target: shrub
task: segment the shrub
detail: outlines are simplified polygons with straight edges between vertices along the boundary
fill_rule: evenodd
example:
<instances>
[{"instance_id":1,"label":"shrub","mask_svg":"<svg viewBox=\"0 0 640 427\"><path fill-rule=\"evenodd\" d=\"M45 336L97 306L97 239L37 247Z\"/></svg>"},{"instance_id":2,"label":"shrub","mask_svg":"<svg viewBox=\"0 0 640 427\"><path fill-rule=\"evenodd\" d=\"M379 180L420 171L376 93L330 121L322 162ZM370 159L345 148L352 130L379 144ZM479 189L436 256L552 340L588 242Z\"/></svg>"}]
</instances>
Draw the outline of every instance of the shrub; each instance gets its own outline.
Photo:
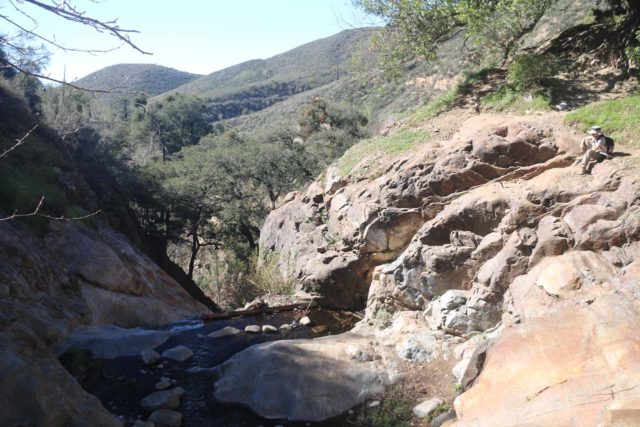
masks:
<instances>
[{"instance_id":1,"label":"shrub","mask_svg":"<svg viewBox=\"0 0 640 427\"><path fill-rule=\"evenodd\" d=\"M281 268L278 263L278 255L274 253L268 255L261 263L256 252L247 260L238 259L233 254L220 251L211 251L203 267L197 270L195 280L199 287L221 307L229 309L235 309L259 297L267 295L293 295L295 282L288 271L283 277Z\"/></svg>"},{"instance_id":2,"label":"shrub","mask_svg":"<svg viewBox=\"0 0 640 427\"><path fill-rule=\"evenodd\" d=\"M388 311L384 308L379 308L376 312L374 316L374 324L378 327L382 329L390 325L391 323L392 317L389 311Z\"/></svg>"},{"instance_id":3,"label":"shrub","mask_svg":"<svg viewBox=\"0 0 640 427\"><path fill-rule=\"evenodd\" d=\"M510 85L519 90L527 90L539 86L544 79L551 77L557 73L558 69L558 62L553 56L546 54L538 54L532 53L523 55L517 58L509 65L508 69L507 80Z\"/></svg>"},{"instance_id":4,"label":"shrub","mask_svg":"<svg viewBox=\"0 0 640 427\"><path fill-rule=\"evenodd\" d=\"M550 98L542 91L527 94L504 86L481 100L482 105L498 111L515 111L523 114L527 110L546 110L550 108Z\"/></svg>"},{"instance_id":5,"label":"shrub","mask_svg":"<svg viewBox=\"0 0 640 427\"><path fill-rule=\"evenodd\" d=\"M635 34L635 41L634 45L628 46L626 49L626 54L629 59L636 67L640 67L640 29Z\"/></svg>"},{"instance_id":6,"label":"shrub","mask_svg":"<svg viewBox=\"0 0 640 427\"><path fill-rule=\"evenodd\" d=\"M259 262L257 252L253 255L249 262L247 281L252 284L260 295L267 295L271 294L280 295L293 295L295 282L290 271L283 271L279 263L279 254L273 252L268 254L263 262Z\"/></svg>"}]
</instances>

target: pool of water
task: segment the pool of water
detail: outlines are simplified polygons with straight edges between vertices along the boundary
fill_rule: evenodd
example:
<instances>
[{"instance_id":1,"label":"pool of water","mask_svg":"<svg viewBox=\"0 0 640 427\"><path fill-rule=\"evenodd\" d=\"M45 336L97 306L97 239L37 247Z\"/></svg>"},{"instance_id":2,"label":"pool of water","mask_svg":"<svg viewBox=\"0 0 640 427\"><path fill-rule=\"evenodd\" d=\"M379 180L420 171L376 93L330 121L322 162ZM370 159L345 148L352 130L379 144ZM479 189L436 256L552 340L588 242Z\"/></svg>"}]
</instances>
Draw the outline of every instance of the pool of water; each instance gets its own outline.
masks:
<instances>
[{"instance_id":1,"label":"pool of water","mask_svg":"<svg viewBox=\"0 0 640 427\"><path fill-rule=\"evenodd\" d=\"M241 334L215 339L207 337L209 333L227 326L232 326L242 330L249 325L272 325L276 327L300 319L305 313L298 311L203 322L199 321L189 321L179 322L159 329L172 331L173 335L155 350L160 352L178 345L183 345L193 350L194 356L184 363L166 361L163 367L145 365L138 356L129 356L110 359L93 359L81 369L74 365L78 359L62 355L61 360L89 393L98 397L106 408L123 419L127 427L137 419L145 419L149 415L140 407L140 401L155 390L155 385L163 376L175 380L175 386L183 387L186 391L177 410L183 414L183 427L196 427L222 426L226 427L263 426L343 426L345 421L340 417L320 423L294 422L264 419L245 406L219 402L214 397L215 374L209 369L222 363L235 354L250 346L264 342L286 339L300 339L340 333L350 329L358 319L348 314L316 308L307 313L315 325L323 325L329 328L321 333L314 333L310 327L298 327L286 333L260 334Z\"/></svg>"}]
</instances>

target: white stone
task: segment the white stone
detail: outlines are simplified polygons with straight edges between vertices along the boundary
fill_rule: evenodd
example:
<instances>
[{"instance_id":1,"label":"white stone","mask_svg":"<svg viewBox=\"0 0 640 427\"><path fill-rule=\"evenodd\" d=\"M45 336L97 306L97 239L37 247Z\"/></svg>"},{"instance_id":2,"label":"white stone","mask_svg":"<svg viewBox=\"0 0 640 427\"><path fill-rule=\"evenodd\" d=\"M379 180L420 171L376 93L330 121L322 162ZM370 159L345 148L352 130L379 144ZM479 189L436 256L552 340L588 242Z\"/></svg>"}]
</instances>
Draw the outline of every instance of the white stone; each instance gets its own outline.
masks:
<instances>
[{"instance_id":1,"label":"white stone","mask_svg":"<svg viewBox=\"0 0 640 427\"><path fill-rule=\"evenodd\" d=\"M181 427L182 417L183 417L181 413L176 411L163 409L153 412L149 417L149 421L154 422L156 425L164 427Z\"/></svg>"},{"instance_id":2,"label":"white stone","mask_svg":"<svg viewBox=\"0 0 640 427\"><path fill-rule=\"evenodd\" d=\"M184 362L193 356L193 352L188 348L182 345L180 345L173 348L166 350L162 353L162 357L180 362Z\"/></svg>"},{"instance_id":3,"label":"white stone","mask_svg":"<svg viewBox=\"0 0 640 427\"><path fill-rule=\"evenodd\" d=\"M279 330L275 327L271 325L263 325L262 328L262 332L265 333L274 333L278 331Z\"/></svg>"},{"instance_id":4,"label":"white stone","mask_svg":"<svg viewBox=\"0 0 640 427\"><path fill-rule=\"evenodd\" d=\"M241 333L241 331L240 330L236 328L231 326L227 326L219 330L217 330L209 334L208 333L208 337L213 338L218 338L235 335Z\"/></svg>"},{"instance_id":5,"label":"white stone","mask_svg":"<svg viewBox=\"0 0 640 427\"><path fill-rule=\"evenodd\" d=\"M260 326L256 325L250 325L245 327L245 333L260 333L262 329L261 328Z\"/></svg>"},{"instance_id":6,"label":"white stone","mask_svg":"<svg viewBox=\"0 0 640 427\"><path fill-rule=\"evenodd\" d=\"M373 408L378 406L380 405L380 401L376 400L373 400L375 401L371 401L367 406L370 408Z\"/></svg>"},{"instance_id":7,"label":"white stone","mask_svg":"<svg viewBox=\"0 0 640 427\"><path fill-rule=\"evenodd\" d=\"M438 398L431 398L433 399L426 400L417 405L413 409L413 413L416 417L421 418L425 418L429 416L437 407L443 403L442 399Z\"/></svg>"},{"instance_id":8,"label":"white stone","mask_svg":"<svg viewBox=\"0 0 640 427\"><path fill-rule=\"evenodd\" d=\"M287 332L291 330L292 328L292 326L288 324L282 324L279 329L284 332Z\"/></svg>"},{"instance_id":9,"label":"white stone","mask_svg":"<svg viewBox=\"0 0 640 427\"><path fill-rule=\"evenodd\" d=\"M311 319L307 316L301 318L299 323L301 324L299 325L306 326L311 325L312 323Z\"/></svg>"}]
</instances>

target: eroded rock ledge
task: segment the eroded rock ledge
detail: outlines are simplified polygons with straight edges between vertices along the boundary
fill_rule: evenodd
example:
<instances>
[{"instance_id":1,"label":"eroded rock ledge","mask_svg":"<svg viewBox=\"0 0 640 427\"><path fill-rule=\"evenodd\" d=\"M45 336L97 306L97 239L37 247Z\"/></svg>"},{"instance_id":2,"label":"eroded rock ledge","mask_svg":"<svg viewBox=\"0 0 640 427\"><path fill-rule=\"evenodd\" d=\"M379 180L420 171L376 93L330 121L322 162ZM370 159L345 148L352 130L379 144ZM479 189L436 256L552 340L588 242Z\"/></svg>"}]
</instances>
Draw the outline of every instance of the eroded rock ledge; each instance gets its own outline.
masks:
<instances>
[{"instance_id":1,"label":"eroded rock ledge","mask_svg":"<svg viewBox=\"0 0 640 427\"><path fill-rule=\"evenodd\" d=\"M636 260L640 252L640 168L633 157L618 157L597 165L593 176L581 176L573 165L577 139L547 117L541 122L480 116L466 122L452 140L438 142L393 163L381 177L353 182L330 170L324 186L317 182L304 193L291 194L286 202L267 219L262 235L261 248L278 253L281 265L297 279L302 289L319 293L326 304L363 307L366 294L366 318L356 330L371 353L383 365L390 382L397 378L400 359L429 364L439 358L455 362L454 375L465 392L456 399L457 426L521 425L613 425L617 422L640 423L640 391L634 383L640 361L636 331L640 320L640 271ZM248 389L269 389L271 373L281 381L302 384L312 379L306 369L291 369L279 376L267 366L261 375L246 379ZM223 369L222 384L245 367L240 354ZM228 393L229 400L245 402L260 412L264 408L236 391ZM348 352L336 351L331 356L337 366L349 366ZM301 420L300 409L314 403L301 394L294 417ZM294 348L285 342L276 351L283 354ZM378 324L382 314L389 316L391 326ZM263 348L260 357L269 358L276 350ZM368 384L360 381L355 390L367 390ZM337 414L326 410L325 417Z\"/></svg>"}]
</instances>

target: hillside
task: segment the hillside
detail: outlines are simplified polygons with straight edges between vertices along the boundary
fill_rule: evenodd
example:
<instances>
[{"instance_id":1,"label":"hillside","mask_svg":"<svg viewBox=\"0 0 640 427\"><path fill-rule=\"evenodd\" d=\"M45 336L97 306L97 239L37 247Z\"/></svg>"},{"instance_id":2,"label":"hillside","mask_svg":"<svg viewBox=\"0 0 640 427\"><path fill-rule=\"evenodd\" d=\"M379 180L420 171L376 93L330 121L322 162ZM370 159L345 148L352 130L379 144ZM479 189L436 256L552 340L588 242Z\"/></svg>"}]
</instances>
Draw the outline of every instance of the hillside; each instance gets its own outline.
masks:
<instances>
[{"instance_id":1,"label":"hillside","mask_svg":"<svg viewBox=\"0 0 640 427\"><path fill-rule=\"evenodd\" d=\"M177 70L172 68L151 64L116 64L97 71L77 80L75 84L81 87L91 89L111 90L115 92L131 92L138 91L143 92L150 96L154 96L174 89L198 78L199 75ZM129 95L120 93L98 94L99 97L109 102L113 102Z\"/></svg>"},{"instance_id":2,"label":"hillside","mask_svg":"<svg viewBox=\"0 0 640 427\"><path fill-rule=\"evenodd\" d=\"M301 87L313 88L326 84L339 78L341 74L348 71L352 55L358 48L370 35L370 29L355 29L343 31L332 36L305 44L286 52L267 59L254 59L201 77L183 85L175 90L179 92L214 99L241 92L253 87L266 85L275 82L294 83Z\"/></svg>"},{"instance_id":3,"label":"hillside","mask_svg":"<svg viewBox=\"0 0 640 427\"><path fill-rule=\"evenodd\" d=\"M352 56L368 42L372 30L364 28L344 31L332 36L305 44L286 52L267 59L254 59L201 77L171 91L203 97L208 100L211 121L215 122L261 110L295 95L333 82L348 74L353 67Z\"/></svg>"}]
</instances>

